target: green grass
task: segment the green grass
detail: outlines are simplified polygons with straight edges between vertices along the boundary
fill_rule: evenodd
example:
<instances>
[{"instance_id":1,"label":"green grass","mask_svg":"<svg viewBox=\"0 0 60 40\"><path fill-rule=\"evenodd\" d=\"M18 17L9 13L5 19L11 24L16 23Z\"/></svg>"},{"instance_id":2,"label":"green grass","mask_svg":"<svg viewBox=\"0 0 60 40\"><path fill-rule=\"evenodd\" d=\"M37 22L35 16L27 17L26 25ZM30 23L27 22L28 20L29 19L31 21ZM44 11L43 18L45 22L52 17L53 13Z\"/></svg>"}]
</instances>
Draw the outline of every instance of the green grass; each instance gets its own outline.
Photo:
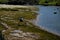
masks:
<instances>
[{"instance_id":1,"label":"green grass","mask_svg":"<svg viewBox=\"0 0 60 40\"><path fill-rule=\"evenodd\" d=\"M0 31L4 29L3 25L0 24Z\"/></svg>"},{"instance_id":2,"label":"green grass","mask_svg":"<svg viewBox=\"0 0 60 40\"><path fill-rule=\"evenodd\" d=\"M9 0L0 0L0 2L7 2Z\"/></svg>"},{"instance_id":3,"label":"green grass","mask_svg":"<svg viewBox=\"0 0 60 40\"><path fill-rule=\"evenodd\" d=\"M39 3L39 4L44 5L46 5L57 6L60 4L59 0L40 0ZM46 4L46 2L47 2L47 3Z\"/></svg>"},{"instance_id":4,"label":"green grass","mask_svg":"<svg viewBox=\"0 0 60 40\"><path fill-rule=\"evenodd\" d=\"M21 17L22 15L23 18L28 20L35 19L37 15L37 13L29 11L22 11L24 12L18 11L10 11L2 10L4 11L0 11L0 18L4 18L6 19L2 20L0 20L1 22L6 22L4 23L8 24L8 26L12 27L12 28L21 30L25 32L30 32L38 34L40 36L39 40L60 40L60 37L53 34L49 33L48 32L43 30L40 28L40 29L36 26L29 22L24 20L24 22L19 22L19 17ZM3 30L4 28L3 29L4 26L0 24L0 29ZM26 21L27 23L30 25L26 25ZM8 34L10 32L8 31L6 34ZM9 17L7 18L4 17ZM13 20L15 21L10 21ZM10 18L12 19L9 19ZM5 21L5 20L6 20L7 21ZM21 26L18 26L19 25Z\"/></svg>"}]
</instances>

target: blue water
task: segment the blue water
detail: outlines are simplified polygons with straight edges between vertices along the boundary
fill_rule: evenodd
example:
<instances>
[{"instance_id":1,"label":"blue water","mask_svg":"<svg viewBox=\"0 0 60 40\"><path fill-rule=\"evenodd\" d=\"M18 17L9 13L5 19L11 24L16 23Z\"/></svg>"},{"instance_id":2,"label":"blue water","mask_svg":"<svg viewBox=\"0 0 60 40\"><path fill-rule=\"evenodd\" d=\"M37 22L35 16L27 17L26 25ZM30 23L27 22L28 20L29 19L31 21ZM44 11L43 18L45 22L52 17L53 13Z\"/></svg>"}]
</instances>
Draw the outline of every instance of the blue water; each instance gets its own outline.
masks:
<instances>
[{"instance_id":1,"label":"blue water","mask_svg":"<svg viewBox=\"0 0 60 40\"><path fill-rule=\"evenodd\" d=\"M52 33L56 34L60 36L60 6L38 6L39 9L37 19L37 24L42 28L45 30L46 30ZM54 14L54 12L57 12L57 14Z\"/></svg>"}]
</instances>

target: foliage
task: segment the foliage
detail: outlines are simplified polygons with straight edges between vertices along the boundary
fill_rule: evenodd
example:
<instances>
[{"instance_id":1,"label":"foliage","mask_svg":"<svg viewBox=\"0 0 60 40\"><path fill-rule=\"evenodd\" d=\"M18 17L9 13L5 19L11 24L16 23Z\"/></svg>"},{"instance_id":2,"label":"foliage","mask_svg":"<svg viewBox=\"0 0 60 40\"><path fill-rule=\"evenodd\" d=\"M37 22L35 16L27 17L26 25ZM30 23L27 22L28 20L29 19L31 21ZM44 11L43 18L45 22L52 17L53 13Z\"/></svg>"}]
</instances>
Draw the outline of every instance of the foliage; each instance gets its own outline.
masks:
<instances>
[{"instance_id":1,"label":"foliage","mask_svg":"<svg viewBox=\"0 0 60 40\"><path fill-rule=\"evenodd\" d=\"M33 5L34 4L38 4L38 0L0 0L1 3L10 4L17 4L21 5L28 4Z\"/></svg>"}]
</instances>

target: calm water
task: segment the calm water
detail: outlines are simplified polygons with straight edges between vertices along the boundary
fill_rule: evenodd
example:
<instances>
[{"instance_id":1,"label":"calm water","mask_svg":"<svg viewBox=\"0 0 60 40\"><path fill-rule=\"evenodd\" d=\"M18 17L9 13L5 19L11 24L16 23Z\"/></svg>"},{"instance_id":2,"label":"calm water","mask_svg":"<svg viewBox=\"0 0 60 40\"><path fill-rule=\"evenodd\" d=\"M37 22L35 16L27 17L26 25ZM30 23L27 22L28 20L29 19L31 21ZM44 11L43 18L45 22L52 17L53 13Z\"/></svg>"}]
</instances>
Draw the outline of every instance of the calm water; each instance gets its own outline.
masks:
<instances>
[{"instance_id":1,"label":"calm water","mask_svg":"<svg viewBox=\"0 0 60 40\"><path fill-rule=\"evenodd\" d=\"M39 6L37 7L41 10L38 11L39 16L38 14L37 18L37 22L36 20L37 25L46 30L55 34L60 35L60 6ZM54 14L54 12L57 12L57 14Z\"/></svg>"}]
</instances>

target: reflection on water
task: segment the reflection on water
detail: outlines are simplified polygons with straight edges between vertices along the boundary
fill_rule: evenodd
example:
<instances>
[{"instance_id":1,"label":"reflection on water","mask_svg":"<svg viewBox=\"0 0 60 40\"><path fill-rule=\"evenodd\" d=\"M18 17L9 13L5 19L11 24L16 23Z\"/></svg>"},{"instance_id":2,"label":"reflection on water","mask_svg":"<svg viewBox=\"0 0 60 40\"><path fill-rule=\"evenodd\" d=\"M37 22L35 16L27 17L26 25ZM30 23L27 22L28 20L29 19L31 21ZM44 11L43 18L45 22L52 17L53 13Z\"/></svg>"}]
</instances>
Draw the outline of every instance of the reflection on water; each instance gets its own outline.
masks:
<instances>
[{"instance_id":1,"label":"reflection on water","mask_svg":"<svg viewBox=\"0 0 60 40\"><path fill-rule=\"evenodd\" d=\"M44 29L49 31L50 32L54 33L58 35L60 35L60 6L38 6L40 10L39 10L38 14L39 12L39 14L37 18L37 25L41 27L41 28L45 28Z\"/></svg>"}]
</instances>

